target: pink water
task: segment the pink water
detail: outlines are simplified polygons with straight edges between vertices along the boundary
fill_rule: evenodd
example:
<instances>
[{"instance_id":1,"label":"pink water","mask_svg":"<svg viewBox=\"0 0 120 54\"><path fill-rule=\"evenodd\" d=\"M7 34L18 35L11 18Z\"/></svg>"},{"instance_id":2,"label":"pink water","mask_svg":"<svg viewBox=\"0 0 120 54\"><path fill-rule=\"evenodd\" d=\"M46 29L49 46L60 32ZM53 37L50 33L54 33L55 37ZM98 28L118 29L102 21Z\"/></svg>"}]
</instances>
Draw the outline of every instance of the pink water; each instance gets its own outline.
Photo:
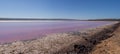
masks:
<instances>
[{"instance_id":1,"label":"pink water","mask_svg":"<svg viewBox=\"0 0 120 54\"><path fill-rule=\"evenodd\" d=\"M112 22L98 21L41 21L39 22L1 22L0 25L0 41L1 43L10 42L17 40L26 40L40 37L44 36L46 34L57 33L64 32L75 31L84 29L89 28L94 28L100 26L107 25L105 24L109 24Z\"/></svg>"}]
</instances>

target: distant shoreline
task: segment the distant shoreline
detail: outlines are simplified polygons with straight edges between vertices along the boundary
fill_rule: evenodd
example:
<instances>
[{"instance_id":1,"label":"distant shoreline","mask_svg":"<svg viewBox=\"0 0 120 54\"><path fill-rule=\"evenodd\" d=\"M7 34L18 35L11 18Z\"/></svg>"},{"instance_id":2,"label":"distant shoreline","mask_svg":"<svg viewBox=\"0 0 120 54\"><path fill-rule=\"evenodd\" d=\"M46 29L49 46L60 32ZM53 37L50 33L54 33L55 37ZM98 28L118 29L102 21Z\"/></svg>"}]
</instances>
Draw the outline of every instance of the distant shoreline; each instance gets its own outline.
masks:
<instances>
[{"instance_id":1,"label":"distant shoreline","mask_svg":"<svg viewBox=\"0 0 120 54\"><path fill-rule=\"evenodd\" d=\"M35 19L31 18L0 18L0 20L53 20L57 21L55 20L67 21L83 21L85 20L73 19L43 19L33 18Z\"/></svg>"},{"instance_id":2,"label":"distant shoreline","mask_svg":"<svg viewBox=\"0 0 120 54\"><path fill-rule=\"evenodd\" d=\"M50 20L59 21L120 21L120 19L83 19L85 20L79 19L59 19L61 18L56 19L52 18L50 19L38 18L0 18L0 20L27 20L25 21L30 20L40 20L44 21L48 20L52 21Z\"/></svg>"}]
</instances>

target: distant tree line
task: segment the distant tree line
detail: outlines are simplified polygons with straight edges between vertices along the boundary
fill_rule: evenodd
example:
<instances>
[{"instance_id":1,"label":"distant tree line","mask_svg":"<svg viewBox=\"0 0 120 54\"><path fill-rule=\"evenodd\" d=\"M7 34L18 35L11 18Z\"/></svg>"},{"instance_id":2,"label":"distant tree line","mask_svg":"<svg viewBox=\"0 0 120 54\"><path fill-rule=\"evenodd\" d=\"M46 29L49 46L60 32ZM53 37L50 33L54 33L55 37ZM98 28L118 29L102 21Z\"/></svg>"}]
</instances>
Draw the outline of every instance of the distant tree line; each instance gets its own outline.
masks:
<instances>
[{"instance_id":1,"label":"distant tree line","mask_svg":"<svg viewBox=\"0 0 120 54\"><path fill-rule=\"evenodd\" d=\"M90 19L86 20L74 19L62 19L64 18L60 19L61 18L57 19L51 19L53 18L49 19L39 18L0 18L0 20L56 20L69 21L120 21L120 19Z\"/></svg>"},{"instance_id":2,"label":"distant tree line","mask_svg":"<svg viewBox=\"0 0 120 54\"><path fill-rule=\"evenodd\" d=\"M53 18L49 19L39 18L0 18L0 20L63 20L67 21L65 20L70 21L80 21L82 20L74 19L51 19Z\"/></svg>"},{"instance_id":3,"label":"distant tree line","mask_svg":"<svg viewBox=\"0 0 120 54\"><path fill-rule=\"evenodd\" d=\"M120 19L90 19L87 21L120 21Z\"/></svg>"}]
</instances>

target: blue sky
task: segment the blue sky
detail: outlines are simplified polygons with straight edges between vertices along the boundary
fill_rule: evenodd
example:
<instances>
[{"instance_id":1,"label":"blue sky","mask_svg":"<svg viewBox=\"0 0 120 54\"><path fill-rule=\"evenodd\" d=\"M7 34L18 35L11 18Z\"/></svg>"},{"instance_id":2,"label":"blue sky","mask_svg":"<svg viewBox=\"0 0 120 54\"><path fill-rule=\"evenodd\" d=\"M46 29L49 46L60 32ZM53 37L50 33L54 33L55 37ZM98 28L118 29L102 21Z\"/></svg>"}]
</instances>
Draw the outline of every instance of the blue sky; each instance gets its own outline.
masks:
<instances>
[{"instance_id":1,"label":"blue sky","mask_svg":"<svg viewBox=\"0 0 120 54\"><path fill-rule=\"evenodd\" d=\"M11 17L18 18L27 18L25 17L30 18L28 17L33 18L67 18L68 20L68 18L72 19L70 18L81 19L91 19L106 18L120 18L120 0L0 0L0 17L8 17L13 18Z\"/></svg>"}]
</instances>

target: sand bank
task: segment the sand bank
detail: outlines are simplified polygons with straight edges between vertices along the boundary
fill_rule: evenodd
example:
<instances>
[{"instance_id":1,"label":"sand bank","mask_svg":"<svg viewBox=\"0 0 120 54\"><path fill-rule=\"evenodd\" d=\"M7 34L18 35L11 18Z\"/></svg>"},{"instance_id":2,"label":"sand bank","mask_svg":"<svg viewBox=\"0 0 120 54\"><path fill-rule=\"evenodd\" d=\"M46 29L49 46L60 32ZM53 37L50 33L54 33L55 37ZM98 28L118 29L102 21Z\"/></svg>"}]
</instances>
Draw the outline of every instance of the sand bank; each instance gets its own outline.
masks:
<instances>
[{"instance_id":1,"label":"sand bank","mask_svg":"<svg viewBox=\"0 0 120 54\"><path fill-rule=\"evenodd\" d=\"M24 41L19 41L13 42L9 44L6 44L0 45L0 54L67 54L65 53L73 54L77 54L79 53L86 54L90 53L93 49L100 41L108 38L112 36L114 34L110 34L113 33L116 28L118 27L118 23L113 23L115 24L107 25L101 27L90 29L83 31L70 32L64 33L60 33L48 35L45 37L32 40Z\"/></svg>"},{"instance_id":2,"label":"sand bank","mask_svg":"<svg viewBox=\"0 0 120 54\"><path fill-rule=\"evenodd\" d=\"M95 46L90 54L120 54L120 24L119 26L113 33L112 32L113 36L105 40L101 41L101 43Z\"/></svg>"}]
</instances>

